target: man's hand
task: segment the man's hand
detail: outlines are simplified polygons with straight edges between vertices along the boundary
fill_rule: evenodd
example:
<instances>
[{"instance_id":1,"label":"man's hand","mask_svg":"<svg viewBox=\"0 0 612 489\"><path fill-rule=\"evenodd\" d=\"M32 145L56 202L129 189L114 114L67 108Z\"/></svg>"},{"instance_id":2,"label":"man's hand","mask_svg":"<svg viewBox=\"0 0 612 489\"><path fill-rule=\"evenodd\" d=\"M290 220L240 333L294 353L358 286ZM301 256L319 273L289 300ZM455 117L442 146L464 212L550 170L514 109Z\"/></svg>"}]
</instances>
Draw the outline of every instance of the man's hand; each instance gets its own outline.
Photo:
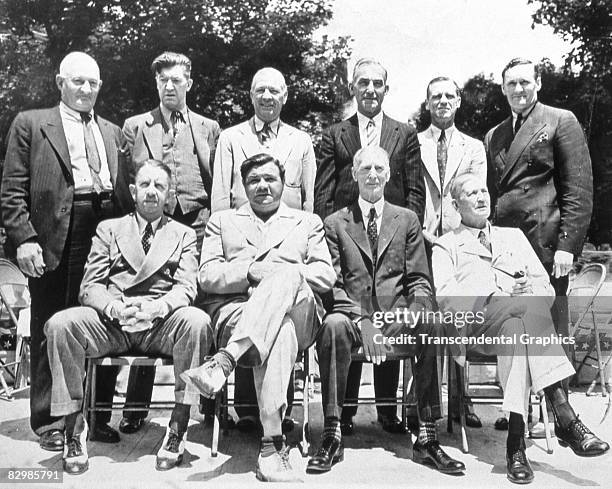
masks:
<instances>
[{"instance_id":1,"label":"man's hand","mask_svg":"<svg viewBox=\"0 0 612 489\"><path fill-rule=\"evenodd\" d=\"M138 305L139 309L134 316L137 320L146 321L152 321L158 318L164 318L168 315L170 307L167 302L159 299L153 300L143 300Z\"/></svg>"},{"instance_id":2,"label":"man's hand","mask_svg":"<svg viewBox=\"0 0 612 489\"><path fill-rule=\"evenodd\" d=\"M43 258L42 248L40 246L37 242L29 241L20 244L16 251L16 256L19 267L24 274L28 276L37 278L42 276L46 270L46 265Z\"/></svg>"},{"instance_id":3,"label":"man's hand","mask_svg":"<svg viewBox=\"0 0 612 489\"><path fill-rule=\"evenodd\" d=\"M529 275L526 271L522 277L516 278L511 292L511 296L533 295L532 281Z\"/></svg>"},{"instance_id":4,"label":"man's hand","mask_svg":"<svg viewBox=\"0 0 612 489\"><path fill-rule=\"evenodd\" d=\"M553 271L553 275L556 279L567 275L571 271L573 264L573 254L562 250L557 250L554 256Z\"/></svg>"},{"instance_id":5,"label":"man's hand","mask_svg":"<svg viewBox=\"0 0 612 489\"><path fill-rule=\"evenodd\" d=\"M381 334L381 331L373 326L372 321L368 318L363 318L359 323L360 327L364 354L367 360L377 365L386 360L386 350L383 344L377 344L374 340L374 336L377 334Z\"/></svg>"},{"instance_id":6,"label":"man's hand","mask_svg":"<svg viewBox=\"0 0 612 489\"><path fill-rule=\"evenodd\" d=\"M249 266L248 275L248 280L253 284L257 284L269 275L277 271L281 264L268 262L254 262Z\"/></svg>"}]
</instances>

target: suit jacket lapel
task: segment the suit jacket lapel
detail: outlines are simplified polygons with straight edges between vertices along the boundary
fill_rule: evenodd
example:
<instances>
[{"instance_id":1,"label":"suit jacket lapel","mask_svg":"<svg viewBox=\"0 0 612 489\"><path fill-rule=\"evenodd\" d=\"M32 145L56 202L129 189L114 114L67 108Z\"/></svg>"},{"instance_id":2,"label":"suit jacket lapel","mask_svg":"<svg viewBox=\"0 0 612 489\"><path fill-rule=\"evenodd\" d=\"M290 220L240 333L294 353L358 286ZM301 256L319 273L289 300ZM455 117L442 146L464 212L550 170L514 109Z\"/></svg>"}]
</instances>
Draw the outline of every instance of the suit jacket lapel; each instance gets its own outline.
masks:
<instances>
[{"instance_id":1,"label":"suit jacket lapel","mask_svg":"<svg viewBox=\"0 0 612 489\"><path fill-rule=\"evenodd\" d=\"M399 225L397 213L392 211L389 205L385 202L383 210L381 225L381 230L378 238L377 251L378 258L377 259L377 265L381 263L381 259L397 230Z\"/></svg>"},{"instance_id":2,"label":"suit jacket lapel","mask_svg":"<svg viewBox=\"0 0 612 489\"><path fill-rule=\"evenodd\" d=\"M105 119L98 117L97 120L98 126L103 138L109 171L113 187L116 187L116 180L118 169L118 150L115 139L115 135L113 130Z\"/></svg>"},{"instance_id":3,"label":"suit jacket lapel","mask_svg":"<svg viewBox=\"0 0 612 489\"><path fill-rule=\"evenodd\" d=\"M363 218L361 214L361 211L357 202L352 205L351 211L347 217L348 220L346 229L347 233L361 250L363 255L369 259L369 263L372 264L373 260L370 246L366 231L365 230Z\"/></svg>"},{"instance_id":4,"label":"suit jacket lapel","mask_svg":"<svg viewBox=\"0 0 612 489\"><path fill-rule=\"evenodd\" d=\"M170 257L180 244L180 236L177 235L176 230L172 228L167 217L163 216L159 224L151 243L151 247L135 277L134 277L132 285L140 283L147 279L168 262ZM136 239L137 244L140 245L140 239Z\"/></svg>"},{"instance_id":5,"label":"suit jacket lapel","mask_svg":"<svg viewBox=\"0 0 612 489\"><path fill-rule=\"evenodd\" d=\"M386 150L390 158L393 154L396 145L399 139L399 125L395 121L391 119L385 114L383 114L383 118L381 130L380 145L382 148Z\"/></svg>"},{"instance_id":6,"label":"suit jacket lapel","mask_svg":"<svg viewBox=\"0 0 612 489\"><path fill-rule=\"evenodd\" d=\"M200 122L197 118L193 117L191 111L188 110L187 114L194 144L198 159L200 171L205 188L208 194L210 195L212 185L212 181L211 177L212 173L210 165L210 148L208 144L208 130L204 123L204 118Z\"/></svg>"},{"instance_id":7,"label":"suit jacket lapel","mask_svg":"<svg viewBox=\"0 0 612 489\"><path fill-rule=\"evenodd\" d=\"M243 136L240 143L244 159L246 159L262 152L262 148L259 142L255 126L254 117L251 117L248 121L240 125L241 132Z\"/></svg>"},{"instance_id":8,"label":"suit jacket lapel","mask_svg":"<svg viewBox=\"0 0 612 489\"><path fill-rule=\"evenodd\" d=\"M160 161L163 159L162 150L162 141L163 133L162 116L160 108L158 107L150 112L151 119L145 122L143 129L143 136L144 142L153 158Z\"/></svg>"},{"instance_id":9,"label":"suit jacket lapel","mask_svg":"<svg viewBox=\"0 0 612 489\"><path fill-rule=\"evenodd\" d=\"M444 183L444 187L443 191L448 187L451 182L465 155L465 140L462 134L455 128L450 141L447 154L447 162L445 170Z\"/></svg>"},{"instance_id":10,"label":"suit jacket lapel","mask_svg":"<svg viewBox=\"0 0 612 489\"><path fill-rule=\"evenodd\" d=\"M249 243L257 248L261 247L260 238L260 232L252 219L248 209L248 204L245 204L236 211L235 218L235 227L240 234L243 234Z\"/></svg>"},{"instance_id":11,"label":"suit jacket lapel","mask_svg":"<svg viewBox=\"0 0 612 489\"><path fill-rule=\"evenodd\" d=\"M61 163L64 167L73 184L73 175L69 152L67 142L62 123L59 106L57 106L51 110L50 116L48 120L42 124L42 130L56 153Z\"/></svg>"},{"instance_id":12,"label":"suit jacket lapel","mask_svg":"<svg viewBox=\"0 0 612 489\"><path fill-rule=\"evenodd\" d=\"M120 253L133 269L137 272L140 270L145 259L144 251L142 247L138 226L135 215L133 213L121 220L121 224L117 231L116 240Z\"/></svg>"},{"instance_id":13,"label":"suit jacket lapel","mask_svg":"<svg viewBox=\"0 0 612 489\"><path fill-rule=\"evenodd\" d=\"M289 233L302 221L302 217L290 213L285 205L281 203L281 206L278 211L278 216L275 217L275 221L271 224L265 237L265 241L257 253L256 260L268 253L268 251L275 247L286 239Z\"/></svg>"},{"instance_id":14,"label":"suit jacket lapel","mask_svg":"<svg viewBox=\"0 0 612 489\"><path fill-rule=\"evenodd\" d=\"M347 151L351 156L355 154L361 147L358 122L357 116L356 114L350 118L342 123L341 134L340 138L344 145Z\"/></svg>"},{"instance_id":15,"label":"suit jacket lapel","mask_svg":"<svg viewBox=\"0 0 612 489\"><path fill-rule=\"evenodd\" d=\"M480 256L486 258L490 260L492 259L492 255L480 242L469 229L462 225L461 225L460 229L461 229L459 237L459 246L463 252Z\"/></svg>"},{"instance_id":16,"label":"suit jacket lapel","mask_svg":"<svg viewBox=\"0 0 612 489\"><path fill-rule=\"evenodd\" d=\"M421 145L421 152L422 160L426 169L439 192L441 193L439 171L437 161L437 143L434 137L431 127L424 133L425 144Z\"/></svg>"},{"instance_id":17,"label":"suit jacket lapel","mask_svg":"<svg viewBox=\"0 0 612 489\"><path fill-rule=\"evenodd\" d=\"M294 142L292 138L293 133L293 129L289 126L280 121L279 124L277 136L274 142L274 153L278 160L283 164L287 162L292 152Z\"/></svg>"},{"instance_id":18,"label":"suit jacket lapel","mask_svg":"<svg viewBox=\"0 0 612 489\"><path fill-rule=\"evenodd\" d=\"M510 117L505 120L494 130L494 134L491 140L491 153L494 159L495 168L499 168L500 174L507 165L507 152L512 142L513 136L512 117Z\"/></svg>"}]
</instances>

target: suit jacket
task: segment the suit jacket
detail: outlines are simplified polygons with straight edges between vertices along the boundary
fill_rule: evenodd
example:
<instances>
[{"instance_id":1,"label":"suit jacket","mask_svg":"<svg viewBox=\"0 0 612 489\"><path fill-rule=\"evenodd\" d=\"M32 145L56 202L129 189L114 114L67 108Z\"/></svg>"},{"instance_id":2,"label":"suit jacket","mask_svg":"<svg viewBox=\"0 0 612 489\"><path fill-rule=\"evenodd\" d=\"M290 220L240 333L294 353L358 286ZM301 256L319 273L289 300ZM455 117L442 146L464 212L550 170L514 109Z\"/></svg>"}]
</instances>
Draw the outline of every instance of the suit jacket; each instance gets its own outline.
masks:
<instances>
[{"instance_id":1,"label":"suit jacket","mask_svg":"<svg viewBox=\"0 0 612 489\"><path fill-rule=\"evenodd\" d=\"M359 193L357 183L352 179L351 171L354 155L361 147L357 114L348 119L332 126L324 132L320 148L315 186L315 212L324 219L332 213L357 201ZM381 129L380 146L388 152L390 159L390 179L385 188L385 198L389 203L408 208L416 213L420 222L423 222L425 201L425 188L420 150L416 131L411 127L384 115Z\"/></svg>"},{"instance_id":2,"label":"suit jacket","mask_svg":"<svg viewBox=\"0 0 612 489\"><path fill-rule=\"evenodd\" d=\"M182 167L182 178L175 192L183 212L187 213L204 208L210 208L210 199L212 184L212 168L211 164L215 157L215 151L220 131L219 123L188 110L188 116L198 162L198 168ZM149 159L163 160L163 118L160 107L157 107L151 111L128 118L124 123L123 130L130 156L133 164Z\"/></svg>"},{"instance_id":3,"label":"suit jacket","mask_svg":"<svg viewBox=\"0 0 612 489\"><path fill-rule=\"evenodd\" d=\"M44 260L48 270L54 270L60 262L68 234L74 194L74 180L68 147L58 106L48 109L20 112L13 122L9 133L6 157L4 165L0 198L1 202L3 223L12 246L16 247L28 240L36 240L42 248ZM127 166L120 150L122 146L122 136L119 127L96 115L96 120L103 138L113 188L115 207L126 212L134 206L129 192Z\"/></svg>"},{"instance_id":4,"label":"suit jacket","mask_svg":"<svg viewBox=\"0 0 612 489\"><path fill-rule=\"evenodd\" d=\"M574 115L568 111L551 107L538 102L513 139L512 120L511 116L487 133L485 140L489 170L489 188L494 206L493 221L498 226L518 227L524 232L542 262L550 269L556 249L579 255L590 223L592 208L592 174L590 157L583 132Z\"/></svg>"},{"instance_id":5,"label":"suit jacket","mask_svg":"<svg viewBox=\"0 0 612 489\"><path fill-rule=\"evenodd\" d=\"M484 147L481 141L470 137L455 128L448 145L447 154L447 161L444 178L444 188L440 189L440 178L437 160L437 142L431 127L417 135L421 146L420 151L425 170L424 174L426 189L424 228L428 233L435 235L442 220L442 234L457 227L462 219L451 204L450 189L452 183L457 176L464 173L473 173L479 175L485 182L487 173L486 158Z\"/></svg>"},{"instance_id":6,"label":"suit jacket","mask_svg":"<svg viewBox=\"0 0 612 489\"><path fill-rule=\"evenodd\" d=\"M326 292L332 287L335 276L327 246L324 239L323 225L319 217L313 214L291 208L282 203L266 233L262 233L251 217L249 205L245 204L238 209L231 209L212 214L207 226L202 248L199 273L200 288L206 293L205 309L214 320L220 308L227 304L247 301L252 288L247 277L250 265L256 261L291 264L297 266L315 294ZM317 295L318 313L322 316L322 306Z\"/></svg>"},{"instance_id":7,"label":"suit jacket","mask_svg":"<svg viewBox=\"0 0 612 489\"><path fill-rule=\"evenodd\" d=\"M333 312L341 312L354 319L370 314L375 311L390 311L397 307L409 307L408 295L414 295L417 301L430 307L431 291L427 261L420 224L415 213L410 210L385 202L383 210L377 249L377 260L374 266L370 245L359 206L357 202L332 214L325 221L326 238L331 253L335 274L335 282L333 290Z\"/></svg>"},{"instance_id":8,"label":"suit jacket","mask_svg":"<svg viewBox=\"0 0 612 489\"><path fill-rule=\"evenodd\" d=\"M92 307L101 314L112 300L122 299L126 297L141 297L149 299L161 299L168 303L172 312L181 307L189 306L195 298L197 290L196 280L197 276L196 237L195 231L165 216L161 220L154 235L149 253L145 255L142 245L136 216L132 213L120 218L103 221L98 226L87 261L78 299L82 305Z\"/></svg>"},{"instance_id":9,"label":"suit jacket","mask_svg":"<svg viewBox=\"0 0 612 489\"><path fill-rule=\"evenodd\" d=\"M483 306L490 294L510 295L515 279L509 275L521 270L526 271L532 282L534 296L555 296L547 273L526 237L520 229L491 226L490 231L491 252L483 246L471 230L461 224L458 228L440 237L433 245L432 260L433 277L437 300L442 310L465 311L475 310Z\"/></svg>"},{"instance_id":10,"label":"suit jacket","mask_svg":"<svg viewBox=\"0 0 612 489\"><path fill-rule=\"evenodd\" d=\"M269 150L260 144L254 125L254 118L244 122L223 131L220 136L218 150L215 156L213 179L212 202L212 212L233 208L238 208L248 202L242 182L240 171L241 164L250 157L260 153L269 153L275 157L285 166L285 184L283 192L282 201L290 207L311 212L313 211L314 187L316 164L312 142L308 134L280 121L277 136Z\"/></svg>"}]
</instances>

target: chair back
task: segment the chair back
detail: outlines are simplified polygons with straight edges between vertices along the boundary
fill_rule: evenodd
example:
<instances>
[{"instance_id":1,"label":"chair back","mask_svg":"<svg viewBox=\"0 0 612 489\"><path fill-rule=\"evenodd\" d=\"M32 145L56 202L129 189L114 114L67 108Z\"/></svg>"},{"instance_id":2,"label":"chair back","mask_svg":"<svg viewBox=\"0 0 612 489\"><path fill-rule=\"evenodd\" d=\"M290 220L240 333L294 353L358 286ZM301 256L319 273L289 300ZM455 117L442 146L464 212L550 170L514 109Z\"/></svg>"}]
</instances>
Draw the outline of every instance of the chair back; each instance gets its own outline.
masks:
<instances>
[{"instance_id":1,"label":"chair back","mask_svg":"<svg viewBox=\"0 0 612 489\"><path fill-rule=\"evenodd\" d=\"M4 329L2 326L8 322L11 329L17 327L17 315L19 311L30 306L30 298L27 279L18 267L8 260L0 258L0 330Z\"/></svg>"},{"instance_id":2,"label":"chair back","mask_svg":"<svg viewBox=\"0 0 612 489\"><path fill-rule=\"evenodd\" d=\"M604 265L597 263L585 265L571 283L567 290L570 325L570 336L574 337L581 326L586 315L591 309L596 298L600 291L606 276L606 269Z\"/></svg>"}]
</instances>

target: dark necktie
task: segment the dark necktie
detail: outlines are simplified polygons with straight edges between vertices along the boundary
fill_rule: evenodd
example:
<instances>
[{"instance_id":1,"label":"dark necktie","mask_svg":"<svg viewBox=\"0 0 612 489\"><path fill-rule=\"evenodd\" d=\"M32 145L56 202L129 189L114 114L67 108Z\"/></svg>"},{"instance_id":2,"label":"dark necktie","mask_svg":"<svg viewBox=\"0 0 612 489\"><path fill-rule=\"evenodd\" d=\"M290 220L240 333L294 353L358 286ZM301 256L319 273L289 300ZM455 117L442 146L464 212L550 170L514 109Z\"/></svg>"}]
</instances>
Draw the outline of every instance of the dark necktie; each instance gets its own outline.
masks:
<instances>
[{"instance_id":1,"label":"dark necktie","mask_svg":"<svg viewBox=\"0 0 612 489\"><path fill-rule=\"evenodd\" d=\"M153 236L153 231L151 223L147 223L146 227L141 240L143 249L146 255L148 253L150 249Z\"/></svg>"},{"instance_id":2,"label":"dark necktie","mask_svg":"<svg viewBox=\"0 0 612 489\"><path fill-rule=\"evenodd\" d=\"M372 207L369 214L369 219L367 227L367 233L370 244L373 260L375 263L377 258L377 248L378 232L376 222L376 211L374 207Z\"/></svg>"},{"instance_id":3,"label":"dark necktie","mask_svg":"<svg viewBox=\"0 0 612 489\"><path fill-rule=\"evenodd\" d=\"M478 237L479 240L482 245L490 252L491 252L491 245L484 231L480 231Z\"/></svg>"},{"instance_id":4,"label":"dark necktie","mask_svg":"<svg viewBox=\"0 0 612 489\"><path fill-rule=\"evenodd\" d=\"M271 128L269 123L265 122L263 127L261 131L260 132L260 140L262 145L266 147L269 147L271 139Z\"/></svg>"},{"instance_id":5,"label":"dark necktie","mask_svg":"<svg viewBox=\"0 0 612 489\"><path fill-rule=\"evenodd\" d=\"M514 125L514 137L517 134L523 122L523 118L522 114L518 114Z\"/></svg>"},{"instance_id":6,"label":"dark necktie","mask_svg":"<svg viewBox=\"0 0 612 489\"><path fill-rule=\"evenodd\" d=\"M185 121L183 115L180 111L173 111L170 117L174 136L176 136Z\"/></svg>"},{"instance_id":7,"label":"dark necktie","mask_svg":"<svg viewBox=\"0 0 612 489\"><path fill-rule=\"evenodd\" d=\"M92 117L90 113L80 113L84 128L84 138L86 153L86 157L90 171L94 193L99 193L104 189L99 175L101 167L101 161L94 136L91 121Z\"/></svg>"},{"instance_id":8,"label":"dark necktie","mask_svg":"<svg viewBox=\"0 0 612 489\"><path fill-rule=\"evenodd\" d=\"M376 129L375 124L373 120L369 120L367 125L366 128L366 146L372 146L376 145Z\"/></svg>"},{"instance_id":9,"label":"dark necktie","mask_svg":"<svg viewBox=\"0 0 612 489\"><path fill-rule=\"evenodd\" d=\"M445 171L447 162L447 142L445 132L446 131L442 130L437 144L437 160L440 179L440 183L441 195L443 192Z\"/></svg>"}]
</instances>

